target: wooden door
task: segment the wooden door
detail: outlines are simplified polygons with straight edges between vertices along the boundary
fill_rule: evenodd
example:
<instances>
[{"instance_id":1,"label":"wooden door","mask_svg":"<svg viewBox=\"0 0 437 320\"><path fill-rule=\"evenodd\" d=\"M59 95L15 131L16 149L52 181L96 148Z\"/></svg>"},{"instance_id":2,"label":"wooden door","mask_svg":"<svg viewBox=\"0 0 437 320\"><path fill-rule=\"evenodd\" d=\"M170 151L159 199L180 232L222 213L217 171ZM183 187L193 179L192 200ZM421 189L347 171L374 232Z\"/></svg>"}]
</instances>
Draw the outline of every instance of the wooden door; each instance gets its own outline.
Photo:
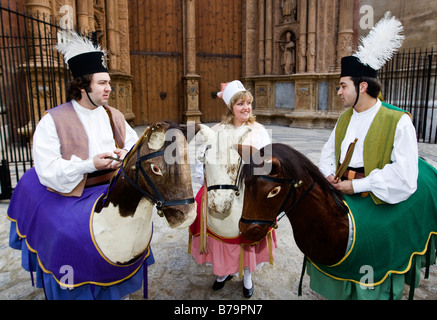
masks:
<instances>
[{"instance_id":1,"label":"wooden door","mask_svg":"<svg viewBox=\"0 0 437 320\"><path fill-rule=\"evenodd\" d=\"M160 121L169 120L181 122L183 117L183 94L182 89L183 65L183 30L182 1L168 0L129 0L130 52L133 94L132 102L136 125L150 124Z\"/></svg>"},{"instance_id":2,"label":"wooden door","mask_svg":"<svg viewBox=\"0 0 437 320\"><path fill-rule=\"evenodd\" d=\"M184 96L183 87L183 78L184 74L183 65L183 1L169 0L129 0L130 50L133 93L133 111L135 115L135 124L140 125L164 120L183 121ZM199 100L202 122L213 122L220 121L225 113L225 106L222 100L218 99L215 95L220 88L220 83L240 78L242 73L242 1L228 0L217 1L213 0L197 0L196 5L196 41L197 59L196 72L201 76L199 88L200 94Z\"/></svg>"},{"instance_id":3,"label":"wooden door","mask_svg":"<svg viewBox=\"0 0 437 320\"><path fill-rule=\"evenodd\" d=\"M242 72L242 1L228 0L198 0L196 3L197 63L197 71L200 76L200 96L199 103L202 114L201 122L214 122L221 121L225 113L225 103L214 95L219 91L221 82L227 82L241 78Z\"/></svg>"}]
</instances>

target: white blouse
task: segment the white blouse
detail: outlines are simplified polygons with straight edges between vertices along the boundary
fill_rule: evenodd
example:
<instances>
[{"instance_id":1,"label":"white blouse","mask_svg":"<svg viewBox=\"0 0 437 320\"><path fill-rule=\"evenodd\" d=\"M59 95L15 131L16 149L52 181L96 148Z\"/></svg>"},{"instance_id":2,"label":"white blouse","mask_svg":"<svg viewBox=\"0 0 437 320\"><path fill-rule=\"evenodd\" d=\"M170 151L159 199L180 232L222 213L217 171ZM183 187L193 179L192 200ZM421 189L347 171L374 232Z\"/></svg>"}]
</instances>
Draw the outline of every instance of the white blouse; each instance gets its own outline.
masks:
<instances>
[{"instance_id":1,"label":"white blouse","mask_svg":"<svg viewBox=\"0 0 437 320\"><path fill-rule=\"evenodd\" d=\"M355 193L368 192L372 192L380 199L391 204L397 203L405 200L416 191L417 187L418 167L418 149L415 129L408 114L404 114L401 118L396 127L394 143L391 159L392 163L385 165L383 169L375 169L368 176L363 179L357 179L352 181L353 187ZM364 166L363 151L365 138L372 122L381 107L381 102L378 100L375 106L363 112L359 113L354 110L344 139L341 145L340 163L342 163L345 157L349 145L356 137L358 139L349 167L359 168ZM322 150L319 167L320 171L326 176L335 175L336 166L335 159L335 127Z\"/></svg>"},{"instance_id":2,"label":"white blouse","mask_svg":"<svg viewBox=\"0 0 437 320\"><path fill-rule=\"evenodd\" d=\"M58 137L54 121L50 114L46 114L39 122L36 128L33 138L33 154L35 169L42 184L55 190L62 193L70 193L82 180L84 174L93 172L97 170L93 163L93 157L99 153L108 152L112 152L116 149L110 122L106 110L101 106L92 110L83 107L73 99L72 102L73 106L79 117L84 127L88 137L89 151L89 159L83 160L74 155L68 160L62 159L60 141ZM138 136L126 121L126 136L124 148L128 150L137 142Z\"/></svg>"}]
</instances>

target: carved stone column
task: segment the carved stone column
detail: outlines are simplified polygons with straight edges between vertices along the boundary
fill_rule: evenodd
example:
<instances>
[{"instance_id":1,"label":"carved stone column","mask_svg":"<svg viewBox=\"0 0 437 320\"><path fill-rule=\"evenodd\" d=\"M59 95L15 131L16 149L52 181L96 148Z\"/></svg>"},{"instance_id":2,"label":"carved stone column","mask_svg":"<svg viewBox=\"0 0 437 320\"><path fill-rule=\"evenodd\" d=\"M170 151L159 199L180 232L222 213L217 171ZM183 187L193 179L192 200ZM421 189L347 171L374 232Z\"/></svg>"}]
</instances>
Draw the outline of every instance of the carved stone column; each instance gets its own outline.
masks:
<instances>
[{"instance_id":1,"label":"carved stone column","mask_svg":"<svg viewBox=\"0 0 437 320\"><path fill-rule=\"evenodd\" d=\"M265 64L265 2L263 1L259 1L258 4L258 74L261 75L265 74L265 68L264 70Z\"/></svg>"},{"instance_id":2,"label":"carved stone column","mask_svg":"<svg viewBox=\"0 0 437 320\"><path fill-rule=\"evenodd\" d=\"M28 12L32 12L34 16L38 11L40 19L42 20L43 15L50 17L51 15L51 1L49 0L27 0L26 3L26 8Z\"/></svg>"},{"instance_id":3,"label":"carved stone column","mask_svg":"<svg viewBox=\"0 0 437 320\"><path fill-rule=\"evenodd\" d=\"M257 12L258 0L245 0L246 5L242 8L244 9L243 26L243 77L247 77L256 75L257 71L257 44L256 40L257 36Z\"/></svg>"},{"instance_id":4,"label":"carved stone column","mask_svg":"<svg viewBox=\"0 0 437 320\"><path fill-rule=\"evenodd\" d=\"M52 98L56 93L59 98L60 89L41 85L44 79L48 79L50 73L57 69L57 65L48 65L46 60L50 59L51 53L51 44L47 38L51 35L51 27L47 24L40 23L36 20L50 22L52 15L51 0L26 0L26 10L35 20L28 19L27 31L30 53L28 51L29 61L27 66L25 62L17 67L25 80L25 83L31 83L32 90L30 91L28 87L24 86L28 91L26 97L28 100L29 115L35 115L36 121L39 121L39 115L43 115L45 110L48 106L45 104L48 97ZM33 127L29 121L29 124L19 129L22 134L31 137L33 132L28 131ZM26 67L30 67L32 72L26 72ZM33 110L29 109L33 106Z\"/></svg>"},{"instance_id":5,"label":"carved stone column","mask_svg":"<svg viewBox=\"0 0 437 320\"><path fill-rule=\"evenodd\" d=\"M299 10L300 24L299 44L298 51L298 73L304 73L306 70L306 53L307 47L306 43L307 39L307 0L301 0L300 2L299 0L300 6Z\"/></svg>"},{"instance_id":6,"label":"carved stone column","mask_svg":"<svg viewBox=\"0 0 437 320\"><path fill-rule=\"evenodd\" d=\"M273 46L273 21L272 23L273 15L272 0L266 0L266 4L265 27L265 74L269 74L268 75L272 74Z\"/></svg>"},{"instance_id":7,"label":"carved stone column","mask_svg":"<svg viewBox=\"0 0 437 320\"><path fill-rule=\"evenodd\" d=\"M184 85L184 117L186 122L191 121L200 122L201 113L199 109L199 83L200 77L196 72L196 0L184 0L184 45L184 64L185 68Z\"/></svg>"},{"instance_id":8,"label":"carved stone column","mask_svg":"<svg viewBox=\"0 0 437 320\"><path fill-rule=\"evenodd\" d=\"M128 17L128 0L105 0L106 20L106 32L103 30L107 48L110 57L108 66L110 71L112 83L111 103L122 112L129 123L133 123L135 116L132 109L132 79L130 67L129 50L129 36L128 32L129 28Z\"/></svg>"},{"instance_id":9,"label":"carved stone column","mask_svg":"<svg viewBox=\"0 0 437 320\"><path fill-rule=\"evenodd\" d=\"M340 0L339 26L337 51L338 53L337 65L339 71L341 64L341 57L352 55L353 46L354 32L353 28L354 18L354 0Z\"/></svg>"},{"instance_id":10,"label":"carved stone column","mask_svg":"<svg viewBox=\"0 0 437 320\"><path fill-rule=\"evenodd\" d=\"M95 26L94 9L94 0L87 0L88 8L87 13L88 11L88 25L90 29L94 31L96 29ZM117 2L116 0L114 1ZM78 2L80 2L79 0Z\"/></svg>"},{"instance_id":11,"label":"carved stone column","mask_svg":"<svg viewBox=\"0 0 437 320\"><path fill-rule=\"evenodd\" d=\"M316 43L316 17L317 12L316 8L317 4L316 0L308 0L308 24L307 47L307 72L311 73L315 72L315 65Z\"/></svg>"},{"instance_id":12,"label":"carved stone column","mask_svg":"<svg viewBox=\"0 0 437 320\"><path fill-rule=\"evenodd\" d=\"M39 23L36 21L32 21L28 27L29 32L33 32L34 38L34 42L33 46L42 51L29 55L33 58L34 56L36 61L38 63L47 56L47 44L46 39L47 35L49 35L51 31L49 26L44 24ZM50 22L52 14L51 5L51 0L26 0L26 8L27 12L31 12L32 16L33 17L43 21ZM28 36L32 37L31 35Z\"/></svg>"},{"instance_id":13,"label":"carved stone column","mask_svg":"<svg viewBox=\"0 0 437 320\"><path fill-rule=\"evenodd\" d=\"M106 26L107 50L109 51L110 57L109 62L108 60L109 65L108 65L111 70L119 70L118 62L119 54L119 50L120 46L119 46L117 34L118 26L118 5L117 1L111 0L106 0Z\"/></svg>"},{"instance_id":14,"label":"carved stone column","mask_svg":"<svg viewBox=\"0 0 437 320\"><path fill-rule=\"evenodd\" d=\"M91 30L91 26L89 24L88 9L89 11L88 1L93 1L91 0L83 0L81 1L76 1L77 15L77 21L79 30L83 33L89 32Z\"/></svg>"}]
</instances>

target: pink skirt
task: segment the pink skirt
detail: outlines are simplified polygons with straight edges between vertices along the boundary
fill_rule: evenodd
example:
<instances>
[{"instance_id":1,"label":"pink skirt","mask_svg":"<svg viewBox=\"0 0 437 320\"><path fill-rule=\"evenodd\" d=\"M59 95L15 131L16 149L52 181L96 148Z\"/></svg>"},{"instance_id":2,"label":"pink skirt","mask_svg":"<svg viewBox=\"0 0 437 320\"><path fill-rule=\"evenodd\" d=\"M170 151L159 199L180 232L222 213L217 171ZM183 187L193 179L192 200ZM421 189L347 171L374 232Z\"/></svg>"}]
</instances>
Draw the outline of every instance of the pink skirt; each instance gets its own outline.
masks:
<instances>
[{"instance_id":1,"label":"pink skirt","mask_svg":"<svg viewBox=\"0 0 437 320\"><path fill-rule=\"evenodd\" d=\"M255 271L257 266L262 263L269 262L272 264L275 257L275 250L277 247L277 242L275 230L272 230L268 236L255 245L237 244L232 244L226 243L209 236L207 236L207 253L200 252L200 236L192 236L191 253L198 264L203 264L207 263L212 264L214 274L218 276L223 276L236 273L248 267L251 272ZM241 250L244 250L243 262L241 260ZM271 237L271 248L269 248L268 237Z\"/></svg>"},{"instance_id":2,"label":"pink skirt","mask_svg":"<svg viewBox=\"0 0 437 320\"><path fill-rule=\"evenodd\" d=\"M266 237L256 244L240 243L245 241L239 241L232 243L222 241L206 232L206 251L201 249L201 238L202 236L200 224L201 224L200 211L204 188L201 188L195 198L197 205L197 217L195 221L190 227L190 234L189 251L192 255L198 264L210 263L213 267L213 273L218 276L223 276L233 274L239 272L240 276L244 268L248 268L251 272L255 271L257 266L268 261L272 264L275 257L275 250L277 247L277 242L276 233L274 229L269 232Z\"/></svg>"}]
</instances>

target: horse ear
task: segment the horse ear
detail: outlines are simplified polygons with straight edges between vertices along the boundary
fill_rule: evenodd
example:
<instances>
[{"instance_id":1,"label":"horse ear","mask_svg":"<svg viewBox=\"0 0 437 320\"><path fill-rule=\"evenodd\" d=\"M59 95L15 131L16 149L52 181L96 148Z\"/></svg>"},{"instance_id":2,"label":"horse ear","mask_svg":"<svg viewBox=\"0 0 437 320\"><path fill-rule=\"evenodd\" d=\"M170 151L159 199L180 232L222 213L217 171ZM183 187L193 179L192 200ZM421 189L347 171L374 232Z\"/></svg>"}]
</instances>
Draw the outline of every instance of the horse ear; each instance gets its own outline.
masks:
<instances>
[{"instance_id":1,"label":"horse ear","mask_svg":"<svg viewBox=\"0 0 437 320\"><path fill-rule=\"evenodd\" d=\"M264 161L271 161L271 170L269 175L272 176L277 176L281 174L282 173L281 164L279 160L275 157L273 156Z\"/></svg>"},{"instance_id":2,"label":"horse ear","mask_svg":"<svg viewBox=\"0 0 437 320\"><path fill-rule=\"evenodd\" d=\"M216 132L207 126L202 124L198 124L198 125L200 128L200 130L198 130L199 135L201 135L204 139L204 141L212 140L212 139L216 134Z\"/></svg>"},{"instance_id":3,"label":"horse ear","mask_svg":"<svg viewBox=\"0 0 437 320\"><path fill-rule=\"evenodd\" d=\"M243 162L247 164L251 162L252 156L258 152L259 152L259 150L253 146L247 145L237 144L239 145L234 145L234 147L238 152Z\"/></svg>"},{"instance_id":4,"label":"horse ear","mask_svg":"<svg viewBox=\"0 0 437 320\"><path fill-rule=\"evenodd\" d=\"M188 121L187 124L174 124L175 128L179 129L183 134L187 142L188 143L192 142L191 141L194 137L201 129L200 124L193 121Z\"/></svg>"},{"instance_id":5,"label":"horse ear","mask_svg":"<svg viewBox=\"0 0 437 320\"><path fill-rule=\"evenodd\" d=\"M153 150L159 150L164 146L165 140L165 130L164 126L160 123L157 123L151 127L147 142L148 142L148 147Z\"/></svg>"}]
</instances>

